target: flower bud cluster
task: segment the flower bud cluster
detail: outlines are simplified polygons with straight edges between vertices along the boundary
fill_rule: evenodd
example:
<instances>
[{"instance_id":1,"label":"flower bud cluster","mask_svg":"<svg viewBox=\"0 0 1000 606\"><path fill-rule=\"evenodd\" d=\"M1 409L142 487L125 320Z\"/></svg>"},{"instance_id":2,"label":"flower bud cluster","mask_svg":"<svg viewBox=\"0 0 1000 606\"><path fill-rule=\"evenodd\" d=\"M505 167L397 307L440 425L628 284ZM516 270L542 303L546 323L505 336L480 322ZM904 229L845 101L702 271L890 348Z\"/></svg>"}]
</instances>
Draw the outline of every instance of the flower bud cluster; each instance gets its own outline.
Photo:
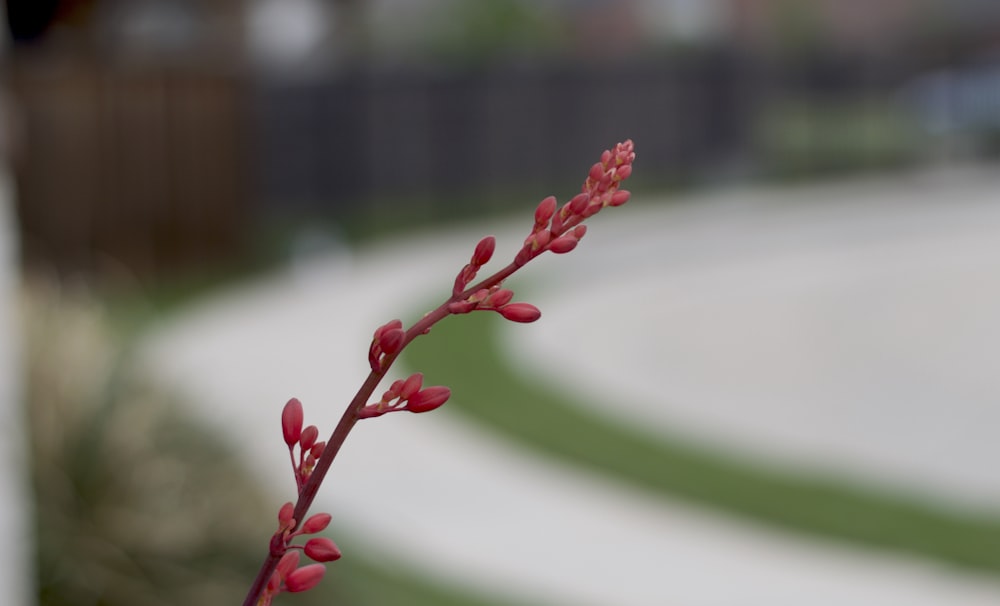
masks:
<instances>
[{"instance_id":1,"label":"flower bud cluster","mask_svg":"<svg viewBox=\"0 0 1000 606\"><path fill-rule=\"evenodd\" d=\"M317 513L307 518L301 525L295 518L295 505L287 501L278 511L278 529L272 536L270 543L271 554L280 559L257 603L260 606L269 606L275 595L283 591L294 592L306 591L319 583L326 570L322 564L299 566L300 550L315 562L330 562L341 558L341 551L331 539L323 537L311 537L303 545L292 545L293 541L299 536L315 534L326 529L332 519L329 513ZM288 448L298 489L300 493L326 443L317 440L319 430L313 425L303 427L304 417L302 403L293 397L285 404L281 419L283 438ZM297 461L294 451L297 446L300 452Z\"/></svg>"},{"instance_id":2,"label":"flower bud cluster","mask_svg":"<svg viewBox=\"0 0 1000 606\"><path fill-rule=\"evenodd\" d=\"M304 417L302 403L296 398L292 398L286 404L282 413L282 425L283 437L288 448L297 486L300 491L312 472L318 459L322 454L326 444L324 441L318 441L319 432L315 425L310 425L303 428ZM300 451L297 459L294 451L297 446Z\"/></svg>"},{"instance_id":3,"label":"flower bud cluster","mask_svg":"<svg viewBox=\"0 0 1000 606\"><path fill-rule=\"evenodd\" d=\"M620 183L630 176L635 155L633 142L628 140L617 144L613 150L604 150L600 161L592 166L580 192L558 210L556 197L550 196L542 200L535 211L535 222L531 232L525 240L522 248L515 257L515 265L521 266L545 251L561 254L571 252L586 233L586 226L580 224L586 219L596 214L605 207L624 205L631 196L627 190L620 189Z\"/></svg>"},{"instance_id":4,"label":"flower bud cluster","mask_svg":"<svg viewBox=\"0 0 1000 606\"><path fill-rule=\"evenodd\" d=\"M519 302L515 303L510 302L514 295L513 291L503 288L500 283L489 288L480 289L464 299L449 303L447 307L448 311L453 314L463 314L479 310L486 310L495 311L510 321L525 323L533 322L539 319L542 313L532 304Z\"/></svg>"},{"instance_id":5,"label":"flower bud cluster","mask_svg":"<svg viewBox=\"0 0 1000 606\"><path fill-rule=\"evenodd\" d=\"M340 557L340 553L333 541L326 538L310 538L304 546L290 546L291 541L299 536L307 534L315 534L324 530L330 523L332 516L327 513L319 513L311 516L297 529L298 521L294 519L294 503L286 502L279 510L278 518L279 526L276 536L280 539L275 549L281 553L289 548L301 548L313 559L320 562L333 561Z\"/></svg>"},{"instance_id":6,"label":"flower bud cluster","mask_svg":"<svg viewBox=\"0 0 1000 606\"><path fill-rule=\"evenodd\" d=\"M360 419L377 417L387 413L403 410L415 413L421 413L436 409L445 403L452 393L448 387L440 386L422 387L423 379L422 373L414 373L407 378L394 381L378 402L366 405L359 412Z\"/></svg>"},{"instance_id":7,"label":"flower bud cluster","mask_svg":"<svg viewBox=\"0 0 1000 606\"><path fill-rule=\"evenodd\" d=\"M372 371L377 372L384 370L383 366L385 357L395 355L402 349L405 337L402 323L399 319L394 319L376 329L369 350L368 360Z\"/></svg>"},{"instance_id":8,"label":"flower bud cluster","mask_svg":"<svg viewBox=\"0 0 1000 606\"><path fill-rule=\"evenodd\" d=\"M504 280L533 258L546 251L563 254L574 250L587 231L584 221L607 206L620 206L628 201L630 194L619 186L630 176L635 155L632 141L628 140L602 153L600 160L591 167L580 193L560 207L553 195L543 199L535 210L533 227L511 264L471 286L481 268L491 260L496 246L495 237L487 236L478 243L469 261L456 276L451 297L439 307L426 315L407 331L400 320L394 319L376 329L369 348L368 359L372 372L356 396L331 438L330 449L320 440L317 426L304 426L303 404L295 398L289 400L282 411L281 422L283 438L288 450L298 492L298 504L285 503L278 512L278 531L272 535L269 554L243 605L270 606L274 597L282 592L302 592L315 587L325 575L324 563L341 558L341 552L332 540L321 537L308 538L303 544L292 544L298 537L322 532L330 522L331 516L325 513L314 514L301 523L295 516L305 517L330 462L356 421L402 410L420 414L441 407L451 396L450 388L442 386L424 387L421 372L394 381L377 402L365 404L398 355L416 334L426 334L434 323L451 314L463 314L481 310L495 311L509 321L528 323L539 319L542 313L530 303L512 302L514 292L503 287ZM299 566L302 553L317 563ZM325 450L326 456L320 469L313 473Z\"/></svg>"},{"instance_id":9,"label":"flower bud cluster","mask_svg":"<svg viewBox=\"0 0 1000 606\"><path fill-rule=\"evenodd\" d=\"M494 236L486 236L478 243L468 264L464 266L457 276L453 288L453 297L457 297L463 293L471 281L474 280L479 270L483 266L491 259L495 250L496 241Z\"/></svg>"},{"instance_id":10,"label":"flower bud cluster","mask_svg":"<svg viewBox=\"0 0 1000 606\"><path fill-rule=\"evenodd\" d=\"M294 593L306 591L318 585L325 573L325 565L316 563L299 566L300 554L298 550L290 549L282 556L270 578L263 593L257 602L258 606L271 606L274 596L284 591ZM340 557L340 552L333 546L337 557L319 561L331 561ZM333 545L328 539L311 539L310 542L321 540ZM308 543L304 549L305 553L310 557Z\"/></svg>"}]
</instances>

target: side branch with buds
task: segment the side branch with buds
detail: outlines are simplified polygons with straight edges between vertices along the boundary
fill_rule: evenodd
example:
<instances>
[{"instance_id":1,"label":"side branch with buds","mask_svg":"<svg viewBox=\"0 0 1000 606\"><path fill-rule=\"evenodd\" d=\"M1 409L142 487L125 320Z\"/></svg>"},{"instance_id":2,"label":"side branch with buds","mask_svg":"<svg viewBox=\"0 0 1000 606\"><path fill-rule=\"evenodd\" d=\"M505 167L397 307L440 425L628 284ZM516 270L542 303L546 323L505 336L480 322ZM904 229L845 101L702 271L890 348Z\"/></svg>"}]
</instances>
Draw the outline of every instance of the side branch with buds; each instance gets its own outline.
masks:
<instances>
[{"instance_id":1,"label":"side branch with buds","mask_svg":"<svg viewBox=\"0 0 1000 606\"><path fill-rule=\"evenodd\" d=\"M496 244L494 236L484 237L476 246L470 260L457 274L450 298L408 328L399 320L392 320L376 329L368 353L370 373L346 409L329 439L319 442L319 429L312 425L304 426L303 404L293 397L284 407L281 417L282 434L287 447L298 494L297 500L281 506L278 515L278 529L271 537L268 553L247 595L244 606L268 606L280 592L300 592L316 587L325 573L324 563L339 559L342 554L331 539L319 537L310 538L301 544L296 543L301 537L322 532L332 517L324 512L306 517L329 468L355 423L362 419L375 418L391 412L406 411L420 414L442 406L451 396L449 388L442 386L423 386L423 374L418 372L394 381L378 400L369 401L403 349L417 337L428 333L433 325L448 316L490 310L513 322L530 323L541 318L541 311L531 303L513 302L514 292L503 287L504 281L530 261L546 251L562 254L572 251L587 232L584 221L609 206L619 206L628 201L630 194L619 186L631 173L635 155L632 140L627 140L604 152L600 160L591 167L580 193L560 207L555 197L546 197L536 208L532 229L511 263L484 279L473 283L482 267L492 259ZM302 553L316 563L299 566Z\"/></svg>"}]
</instances>

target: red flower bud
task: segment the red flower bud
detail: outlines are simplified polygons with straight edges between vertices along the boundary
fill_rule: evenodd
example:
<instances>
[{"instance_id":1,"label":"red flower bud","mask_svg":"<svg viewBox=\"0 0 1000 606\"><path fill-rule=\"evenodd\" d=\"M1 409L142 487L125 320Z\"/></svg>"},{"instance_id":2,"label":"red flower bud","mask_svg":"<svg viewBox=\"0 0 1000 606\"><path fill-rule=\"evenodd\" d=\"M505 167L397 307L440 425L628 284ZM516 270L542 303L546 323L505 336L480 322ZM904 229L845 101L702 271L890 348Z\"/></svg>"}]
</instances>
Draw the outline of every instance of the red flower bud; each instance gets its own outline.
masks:
<instances>
[{"instance_id":1,"label":"red flower bud","mask_svg":"<svg viewBox=\"0 0 1000 606\"><path fill-rule=\"evenodd\" d=\"M290 502L286 502L279 510L278 519L280 528L285 529L294 525L294 518L292 517L294 513L294 504Z\"/></svg>"},{"instance_id":2,"label":"red flower bud","mask_svg":"<svg viewBox=\"0 0 1000 606\"><path fill-rule=\"evenodd\" d=\"M535 212L535 222L537 226L543 226L547 225L554 215L556 210L557 202L556 198L553 196L548 196L540 202Z\"/></svg>"},{"instance_id":3,"label":"red flower bud","mask_svg":"<svg viewBox=\"0 0 1000 606\"><path fill-rule=\"evenodd\" d=\"M477 305L483 301L488 297L490 293L488 289L483 288L478 290L468 297L466 300L473 303Z\"/></svg>"},{"instance_id":4,"label":"red flower bud","mask_svg":"<svg viewBox=\"0 0 1000 606\"><path fill-rule=\"evenodd\" d=\"M415 373L408 377L401 388L399 398L402 400L408 400L419 390L422 385L423 377L422 373Z\"/></svg>"},{"instance_id":5,"label":"red flower bud","mask_svg":"<svg viewBox=\"0 0 1000 606\"><path fill-rule=\"evenodd\" d=\"M321 537L309 539L304 546L305 555L318 562L328 562L337 560L342 556L341 552L332 540L328 538Z\"/></svg>"},{"instance_id":6,"label":"red flower bud","mask_svg":"<svg viewBox=\"0 0 1000 606\"><path fill-rule=\"evenodd\" d=\"M444 386L433 386L424 389L416 393L409 399L405 408L411 412L416 413L427 412L443 405L449 398L451 394L450 389Z\"/></svg>"},{"instance_id":7,"label":"red flower bud","mask_svg":"<svg viewBox=\"0 0 1000 606\"><path fill-rule=\"evenodd\" d=\"M282 556L277 565L276 572L281 578L287 578L290 573L295 570L298 565L300 558L298 550L289 550Z\"/></svg>"},{"instance_id":8,"label":"red flower bud","mask_svg":"<svg viewBox=\"0 0 1000 606\"><path fill-rule=\"evenodd\" d=\"M325 441L320 441L313 445L310 450L310 455L316 459L320 458L325 448Z\"/></svg>"},{"instance_id":9,"label":"red flower bud","mask_svg":"<svg viewBox=\"0 0 1000 606\"><path fill-rule=\"evenodd\" d=\"M393 328L384 333L379 340L379 344L384 354L393 355L399 351L405 336L405 332L400 328Z\"/></svg>"},{"instance_id":10,"label":"red flower bud","mask_svg":"<svg viewBox=\"0 0 1000 606\"><path fill-rule=\"evenodd\" d=\"M474 311L477 305L475 302L462 300L464 301L456 301L448 304L448 309L449 313L456 314L462 314Z\"/></svg>"},{"instance_id":11,"label":"red flower bud","mask_svg":"<svg viewBox=\"0 0 1000 606\"><path fill-rule=\"evenodd\" d=\"M378 340L387 332L394 329L402 329L402 321L398 319L394 319L376 329L374 336L375 339Z\"/></svg>"},{"instance_id":12,"label":"red flower bud","mask_svg":"<svg viewBox=\"0 0 1000 606\"><path fill-rule=\"evenodd\" d=\"M289 592L302 592L313 588L321 581L325 573L325 566L321 564L312 564L297 569L290 573L285 579L285 586Z\"/></svg>"},{"instance_id":13,"label":"red flower bud","mask_svg":"<svg viewBox=\"0 0 1000 606\"><path fill-rule=\"evenodd\" d=\"M549 243L552 233L547 229L543 229L529 237L531 240L531 247L533 251L543 248Z\"/></svg>"},{"instance_id":14,"label":"red flower bud","mask_svg":"<svg viewBox=\"0 0 1000 606\"><path fill-rule=\"evenodd\" d=\"M535 306L528 303L511 303L497 310L505 319L516 322L523 323L529 323L538 320L541 316L540 310Z\"/></svg>"},{"instance_id":15,"label":"red flower bud","mask_svg":"<svg viewBox=\"0 0 1000 606\"><path fill-rule=\"evenodd\" d=\"M315 425L310 425L303 430L299 441L300 447L303 451L309 450L315 442L318 437L318 429Z\"/></svg>"},{"instance_id":16,"label":"red flower bud","mask_svg":"<svg viewBox=\"0 0 1000 606\"><path fill-rule=\"evenodd\" d=\"M590 199L590 195L587 193L579 193L569 202L569 209L570 213L577 215L582 213L589 203Z\"/></svg>"},{"instance_id":17,"label":"red flower bud","mask_svg":"<svg viewBox=\"0 0 1000 606\"><path fill-rule=\"evenodd\" d=\"M630 192L626 190L618 190L612 195L610 200L609 205L613 207L620 206L626 203L630 198Z\"/></svg>"},{"instance_id":18,"label":"red flower bud","mask_svg":"<svg viewBox=\"0 0 1000 606\"><path fill-rule=\"evenodd\" d=\"M403 379L397 379L392 383L387 391L383 393L381 400L382 403L387 403L399 397L400 392L404 384Z\"/></svg>"},{"instance_id":19,"label":"red flower bud","mask_svg":"<svg viewBox=\"0 0 1000 606\"><path fill-rule=\"evenodd\" d=\"M514 294L510 289L499 289L488 298L489 305L493 307L501 307L510 302Z\"/></svg>"},{"instance_id":20,"label":"red flower bud","mask_svg":"<svg viewBox=\"0 0 1000 606\"><path fill-rule=\"evenodd\" d=\"M300 438L304 415L301 402L295 398L291 398L286 404L282 412L282 428L284 440L290 449Z\"/></svg>"},{"instance_id":21,"label":"red flower bud","mask_svg":"<svg viewBox=\"0 0 1000 606\"><path fill-rule=\"evenodd\" d=\"M551 242L548 250L556 254L563 254L571 251L577 246L578 240L569 234L568 236L563 236Z\"/></svg>"},{"instance_id":22,"label":"red flower bud","mask_svg":"<svg viewBox=\"0 0 1000 606\"><path fill-rule=\"evenodd\" d=\"M324 530L329 524L331 520L331 515L327 513L317 513L307 519L303 524L300 530L305 534L313 534Z\"/></svg>"},{"instance_id":23,"label":"red flower bud","mask_svg":"<svg viewBox=\"0 0 1000 606\"><path fill-rule=\"evenodd\" d=\"M495 237L491 236L487 236L480 241L476 247L471 260L471 264L475 266L481 266L486 264L491 258L494 252L496 243Z\"/></svg>"}]
</instances>

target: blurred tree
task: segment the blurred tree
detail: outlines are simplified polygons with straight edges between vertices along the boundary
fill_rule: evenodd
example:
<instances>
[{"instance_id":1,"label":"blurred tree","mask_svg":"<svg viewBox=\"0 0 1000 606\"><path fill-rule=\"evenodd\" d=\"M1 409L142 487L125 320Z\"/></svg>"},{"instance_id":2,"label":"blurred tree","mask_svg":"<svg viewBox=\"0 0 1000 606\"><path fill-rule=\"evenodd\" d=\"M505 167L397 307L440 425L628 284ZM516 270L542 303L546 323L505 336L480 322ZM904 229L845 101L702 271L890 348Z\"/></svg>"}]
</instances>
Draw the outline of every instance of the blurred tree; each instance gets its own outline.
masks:
<instances>
[{"instance_id":1,"label":"blurred tree","mask_svg":"<svg viewBox=\"0 0 1000 606\"><path fill-rule=\"evenodd\" d=\"M12 40L16 43L34 43L43 38L55 22L74 23L81 21L89 14L96 0L7 0L7 21Z\"/></svg>"},{"instance_id":2,"label":"blurred tree","mask_svg":"<svg viewBox=\"0 0 1000 606\"><path fill-rule=\"evenodd\" d=\"M473 62L480 62L506 55L536 52L540 50L554 51L566 41L566 30L557 15L550 14L537 4L514 0L483 0L476 2L468 2L461 0L449 0L441 10L441 16L434 21L439 25L431 32L430 48L435 52L449 58Z\"/></svg>"}]
</instances>

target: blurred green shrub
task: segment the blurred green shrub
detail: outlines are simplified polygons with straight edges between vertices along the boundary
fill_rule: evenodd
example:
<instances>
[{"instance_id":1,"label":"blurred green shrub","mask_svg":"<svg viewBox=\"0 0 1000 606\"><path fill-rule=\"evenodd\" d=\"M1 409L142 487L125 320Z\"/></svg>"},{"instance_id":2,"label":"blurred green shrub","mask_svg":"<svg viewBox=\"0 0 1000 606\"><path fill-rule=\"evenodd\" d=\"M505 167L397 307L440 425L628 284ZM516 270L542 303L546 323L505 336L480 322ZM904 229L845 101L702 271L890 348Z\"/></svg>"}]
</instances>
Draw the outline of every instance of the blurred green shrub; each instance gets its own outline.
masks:
<instances>
[{"instance_id":1,"label":"blurred green shrub","mask_svg":"<svg viewBox=\"0 0 1000 606\"><path fill-rule=\"evenodd\" d=\"M754 145L759 163L767 176L794 179L899 167L915 162L920 156L921 138L916 124L911 117L884 99L849 99L823 100L812 98L782 100L764 108L754 128Z\"/></svg>"},{"instance_id":2,"label":"blurred green shrub","mask_svg":"<svg viewBox=\"0 0 1000 606\"><path fill-rule=\"evenodd\" d=\"M38 591L42 605L152 606L239 603L259 563L260 549L272 529L261 522L271 519L249 479L224 443L183 416L170 396L143 379L129 364L127 353L111 338L106 316L95 299L38 283L27 288L24 303L27 358L27 415L30 427L32 478L36 508Z\"/></svg>"}]
</instances>

